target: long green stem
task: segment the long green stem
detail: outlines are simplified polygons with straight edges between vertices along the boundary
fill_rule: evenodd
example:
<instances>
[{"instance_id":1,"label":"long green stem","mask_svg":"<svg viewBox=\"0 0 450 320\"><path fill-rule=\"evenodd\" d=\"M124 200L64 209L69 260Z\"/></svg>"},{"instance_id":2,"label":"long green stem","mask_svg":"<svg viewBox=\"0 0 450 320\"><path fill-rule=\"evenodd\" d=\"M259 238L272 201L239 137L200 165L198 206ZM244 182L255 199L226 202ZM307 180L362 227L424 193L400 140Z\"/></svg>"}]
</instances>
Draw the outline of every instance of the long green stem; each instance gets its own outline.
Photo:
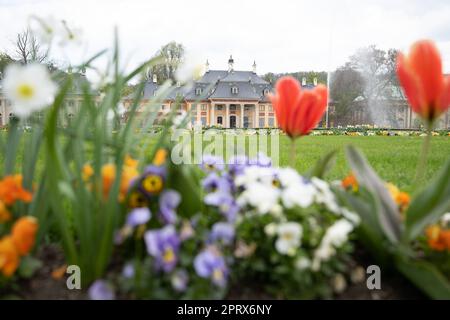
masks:
<instances>
[{"instance_id":1,"label":"long green stem","mask_svg":"<svg viewBox=\"0 0 450 320\"><path fill-rule=\"evenodd\" d=\"M426 131L426 135L422 144L422 149L418 164L417 165L415 180L415 188L419 187L423 181L426 170L428 154L430 149L431 137L432 135L431 130L432 126L428 124Z\"/></svg>"},{"instance_id":2,"label":"long green stem","mask_svg":"<svg viewBox=\"0 0 450 320\"><path fill-rule=\"evenodd\" d=\"M296 160L296 141L295 139L291 139L290 153L290 157L289 162L291 167L294 168L295 168Z\"/></svg>"}]
</instances>

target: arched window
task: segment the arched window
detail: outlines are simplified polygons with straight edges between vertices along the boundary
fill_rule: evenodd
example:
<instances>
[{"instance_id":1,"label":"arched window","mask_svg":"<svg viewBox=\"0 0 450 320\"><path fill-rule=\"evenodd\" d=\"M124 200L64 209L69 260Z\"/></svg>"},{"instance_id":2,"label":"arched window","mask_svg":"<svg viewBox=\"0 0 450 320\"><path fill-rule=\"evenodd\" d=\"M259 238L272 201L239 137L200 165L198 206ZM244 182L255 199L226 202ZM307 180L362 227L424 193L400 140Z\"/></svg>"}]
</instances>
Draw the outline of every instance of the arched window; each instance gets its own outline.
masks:
<instances>
[{"instance_id":1,"label":"arched window","mask_svg":"<svg viewBox=\"0 0 450 320\"><path fill-rule=\"evenodd\" d=\"M263 90L263 95L265 96L269 94L269 88L268 90L267 88Z\"/></svg>"},{"instance_id":2,"label":"arched window","mask_svg":"<svg viewBox=\"0 0 450 320\"><path fill-rule=\"evenodd\" d=\"M231 93L234 94L238 94L238 87L234 86L231 88Z\"/></svg>"}]
</instances>

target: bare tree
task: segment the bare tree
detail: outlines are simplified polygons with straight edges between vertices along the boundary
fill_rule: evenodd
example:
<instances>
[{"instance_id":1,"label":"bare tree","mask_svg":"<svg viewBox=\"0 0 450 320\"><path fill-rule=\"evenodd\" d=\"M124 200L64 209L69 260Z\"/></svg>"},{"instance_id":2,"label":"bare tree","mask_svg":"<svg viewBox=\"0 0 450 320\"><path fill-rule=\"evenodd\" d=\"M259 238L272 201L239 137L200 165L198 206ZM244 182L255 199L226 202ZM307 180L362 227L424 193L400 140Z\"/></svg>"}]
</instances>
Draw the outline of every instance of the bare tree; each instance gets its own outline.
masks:
<instances>
[{"instance_id":1,"label":"bare tree","mask_svg":"<svg viewBox=\"0 0 450 320\"><path fill-rule=\"evenodd\" d=\"M19 62L23 64L27 64L33 62L46 63L48 56L48 50L44 50L39 43L35 36L31 33L29 29L17 34L14 44L14 56Z\"/></svg>"}]
</instances>

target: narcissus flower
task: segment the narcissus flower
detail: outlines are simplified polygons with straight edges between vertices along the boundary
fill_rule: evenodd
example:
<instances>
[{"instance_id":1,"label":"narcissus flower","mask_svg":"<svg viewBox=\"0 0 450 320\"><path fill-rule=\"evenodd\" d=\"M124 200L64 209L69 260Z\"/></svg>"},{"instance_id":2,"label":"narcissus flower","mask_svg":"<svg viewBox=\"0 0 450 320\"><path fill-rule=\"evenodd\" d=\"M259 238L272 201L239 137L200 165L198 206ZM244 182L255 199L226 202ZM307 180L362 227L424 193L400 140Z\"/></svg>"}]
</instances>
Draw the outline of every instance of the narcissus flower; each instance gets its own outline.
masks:
<instances>
[{"instance_id":1,"label":"narcissus flower","mask_svg":"<svg viewBox=\"0 0 450 320\"><path fill-rule=\"evenodd\" d=\"M12 109L14 114L22 118L26 118L29 116L35 111L41 110L48 106L52 103L57 90L57 87L51 79L48 70L44 65L36 64L28 64L30 65L20 66L15 64L8 66L5 72L5 77L2 84L4 93L8 99L12 101Z\"/></svg>"},{"instance_id":2,"label":"narcissus flower","mask_svg":"<svg viewBox=\"0 0 450 320\"><path fill-rule=\"evenodd\" d=\"M37 220L33 217L22 217L16 221L12 228L11 236L18 253L23 256L29 253L33 247L35 243L36 234L38 229L38 224Z\"/></svg>"},{"instance_id":3,"label":"narcissus flower","mask_svg":"<svg viewBox=\"0 0 450 320\"><path fill-rule=\"evenodd\" d=\"M307 135L311 130L315 128L325 112L327 104L327 88L321 84L311 90L302 90L298 81L292 77L281 77L276 84L276 94L269 94L269 97L275 110L278 124L281 129L290 137L294 139L300 136Z\"/></svg>"},{"instance_id":4,"label":"narcissus flower","mask_svg":"<svg viewBox=\"0 0 450 320\"><path fill-rule=\"evenodd\" d=\"M0 239L0 271L5 277L9 277L14 274L17 269L19 265L20 259L17 250L11 237L7 236Z\"/></svg>"},{"instance_id":5,"label":"narcissus flower","mask_svg":"<svg viewBox=\"0 0 450 320\"><path fill-rule=\"evenodd\" d=\"M430 124L437 118L447 110L450 105L450 77L443 75L441 56L436 46L432 41L426 40L415 42L407 56L400 52L397 58L397 72L399 80L408 99L413 111L420 115L426 122Z\"/></svg>"},{"instance_id":6,"label":"narcissus flower","mask_svg":"<svg viewBox=\"0 0 450 320\"><path fill-rule=\"evenodd\" d=\"M29 203L32 199L32 194L26 190L22 186L22 175L14 175L12 176L7 176L0 180L0 199L5 205L9 206L14 204L18 200Z\"/></svg>"}]
</instances>

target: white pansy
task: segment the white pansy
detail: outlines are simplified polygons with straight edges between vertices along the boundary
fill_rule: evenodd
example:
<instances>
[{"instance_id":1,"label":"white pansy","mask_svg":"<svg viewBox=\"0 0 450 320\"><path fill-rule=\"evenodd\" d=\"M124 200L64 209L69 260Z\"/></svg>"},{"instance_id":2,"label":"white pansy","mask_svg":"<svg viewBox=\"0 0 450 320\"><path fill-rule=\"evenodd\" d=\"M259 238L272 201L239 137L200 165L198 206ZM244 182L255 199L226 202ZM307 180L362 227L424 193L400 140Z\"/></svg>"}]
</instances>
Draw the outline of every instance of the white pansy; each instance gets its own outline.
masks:
<instances>
[{"instance_id":1,"label":"white pansy","mask_svg":"<svg viewBox=\"0 0 450 320\"><path fill-rule=\"evenodd\" d=\"M236 186L242 186L246 188L251 185L255 183L263 183L270 186L274 186L272 184L275 174L274 169L269 167L250 166L245 168L244 172L236 177L235 182Z\"/></svg>"},{"instance_id":2,"label":"white pansy","mask_svg":"<svg viewBox=\"0 0 450 320\"><path fill-rule=\"evenodd\" d=\"M348 236L351 231L353 231L354 227L348 220L344 219L340 219L327 229L326 233L323 237L319 246L314 253L314 257L312 269L316 271L320 268L321 262L329 260L336 252L336 248L340 247L348 240Z\"/></svg>"},{"instance_id":3,"label":"white pansy","mask_svg":"<svg viewBox=\"0 0 450 320\"><path fill-rule=\"evenodd\" d=\"M299 257L295 262L295 268L299 270L305 270L310 268L311 266L311 261L309 258L305 257Z\"/></svg>"},{"instance_id":4,"label":"white pansy","mask_svg":"<svg viewBox=\"0 0 450 320\"><path fill-rule=\"evenodd\" d=\"M281 192L281 198L283 203L286 208L291 208L297 206L304 208L309 207L313 203L316 192L315 188L311 184L307 184L299 182L292 184Z\"/></svg>"},{"instance_id":5,"label":"white pansy","mask_svg":"<svg viewBox=\"0 0 450 320\"><path fill-rule=\"evenodd\" d=\"M277 175L280 182L283 187L287 187L293 184L295 184L300 183L302 179L299 175L295 169L289 168L283 168L278 170Z\"/></svg>"},{"instance_id":6,"label":"white pansy","mask_svg":"<svg viewBox=\"0 0 450 320\"><path fill-rule=\"evenodd\" d=\"M269 213L274 217L277 218L282 218L283 216L283 207L279 204L275 204L272 208Z\"/></svg>"},{"instance_id":7,"label":"white pansy","mask_svg":"<svg viewBox=\"0 0 450 320\"><path fill-rule=\"evenodd\" d=\"M278 237L275 243L276 249L279 253L292 256L295 255L297 249L301 243L301 239L303 230L301 225L297 223L293 222L286 222L278 226L277 231Z\"/></svg>"},{"instance_id":8,"label":"white pansy","mask_svg":"<svg viewBox=\"0 0 450 320\"><path fill-rule=\"evenodd\" d=\"M51 79L48 71L45 66L38 64L31 64L23 66L13 64L7 67L5 74L5 77L2 83L5 96L12 102L12 110L15 115L22 118L26 118L35 111L41 110L48 106L53 102L57 89L57 87Z\"/></svg>"},{"instance_id":9,"label":"white pansy","mask_svg":"<svg viewBox=\"0 0 450 320\"><path fill-rule=\"evenodd\" d=\"M355 225L359 225L360 221L360 217L355 213L351 211L344 207L343 208L342 206L341 211L342 216L351 222Z\"/></svg>"},{"instance_id":10,"label":"white pansy","mask_svg":"<svg viewBox=\"0 0 450 320\"><path fill-rule=\"evenodd\" d=\"M264 231L266 235L271 237L275 235L277 232L277 225L274 223L269 223L264 227Z\"/></svg>"},{"instance_id":11,"label":"white pansy","mask_svg":"<svg viewBox=\"0 0 450 320\"><path fill-rule=\"evenodd\" d=\"M265 185L261 183L254 183L246 186L246 190L242 193L238 199L238 203L241 205L249 205L253 207L257 210L259 214L265 214L269 212L277 205L279 197L279 190L273 187Z\"/></svg>"},{"instance_id":12,"label":"white pansy","mask_svg":"<svg viewBox=\"0 0 450 320\"><path fill-rule=\"evenodd\" d=\"M340 208L336 201L335 197L328 183L322 180L315 177L314 176L311 180L312 183L317 190L316 195L316 201L321 204L323 204L331 211L338 214L340 213Z\"/></svg>"},{"instance_id":13,"label":"white pansy","mask_svg":"<svg viewBox=\"0 0 450 320\"><path fill-rule=\"evenodd\" d=\"M204 63L199 60L199 57L190 53L187 53L181 64L178 67L175 73L175 79L181 83L185 83L189 82L193 80L197 80L203 75L205 71L205 67Z\"/></svg>"}]
</instances>

